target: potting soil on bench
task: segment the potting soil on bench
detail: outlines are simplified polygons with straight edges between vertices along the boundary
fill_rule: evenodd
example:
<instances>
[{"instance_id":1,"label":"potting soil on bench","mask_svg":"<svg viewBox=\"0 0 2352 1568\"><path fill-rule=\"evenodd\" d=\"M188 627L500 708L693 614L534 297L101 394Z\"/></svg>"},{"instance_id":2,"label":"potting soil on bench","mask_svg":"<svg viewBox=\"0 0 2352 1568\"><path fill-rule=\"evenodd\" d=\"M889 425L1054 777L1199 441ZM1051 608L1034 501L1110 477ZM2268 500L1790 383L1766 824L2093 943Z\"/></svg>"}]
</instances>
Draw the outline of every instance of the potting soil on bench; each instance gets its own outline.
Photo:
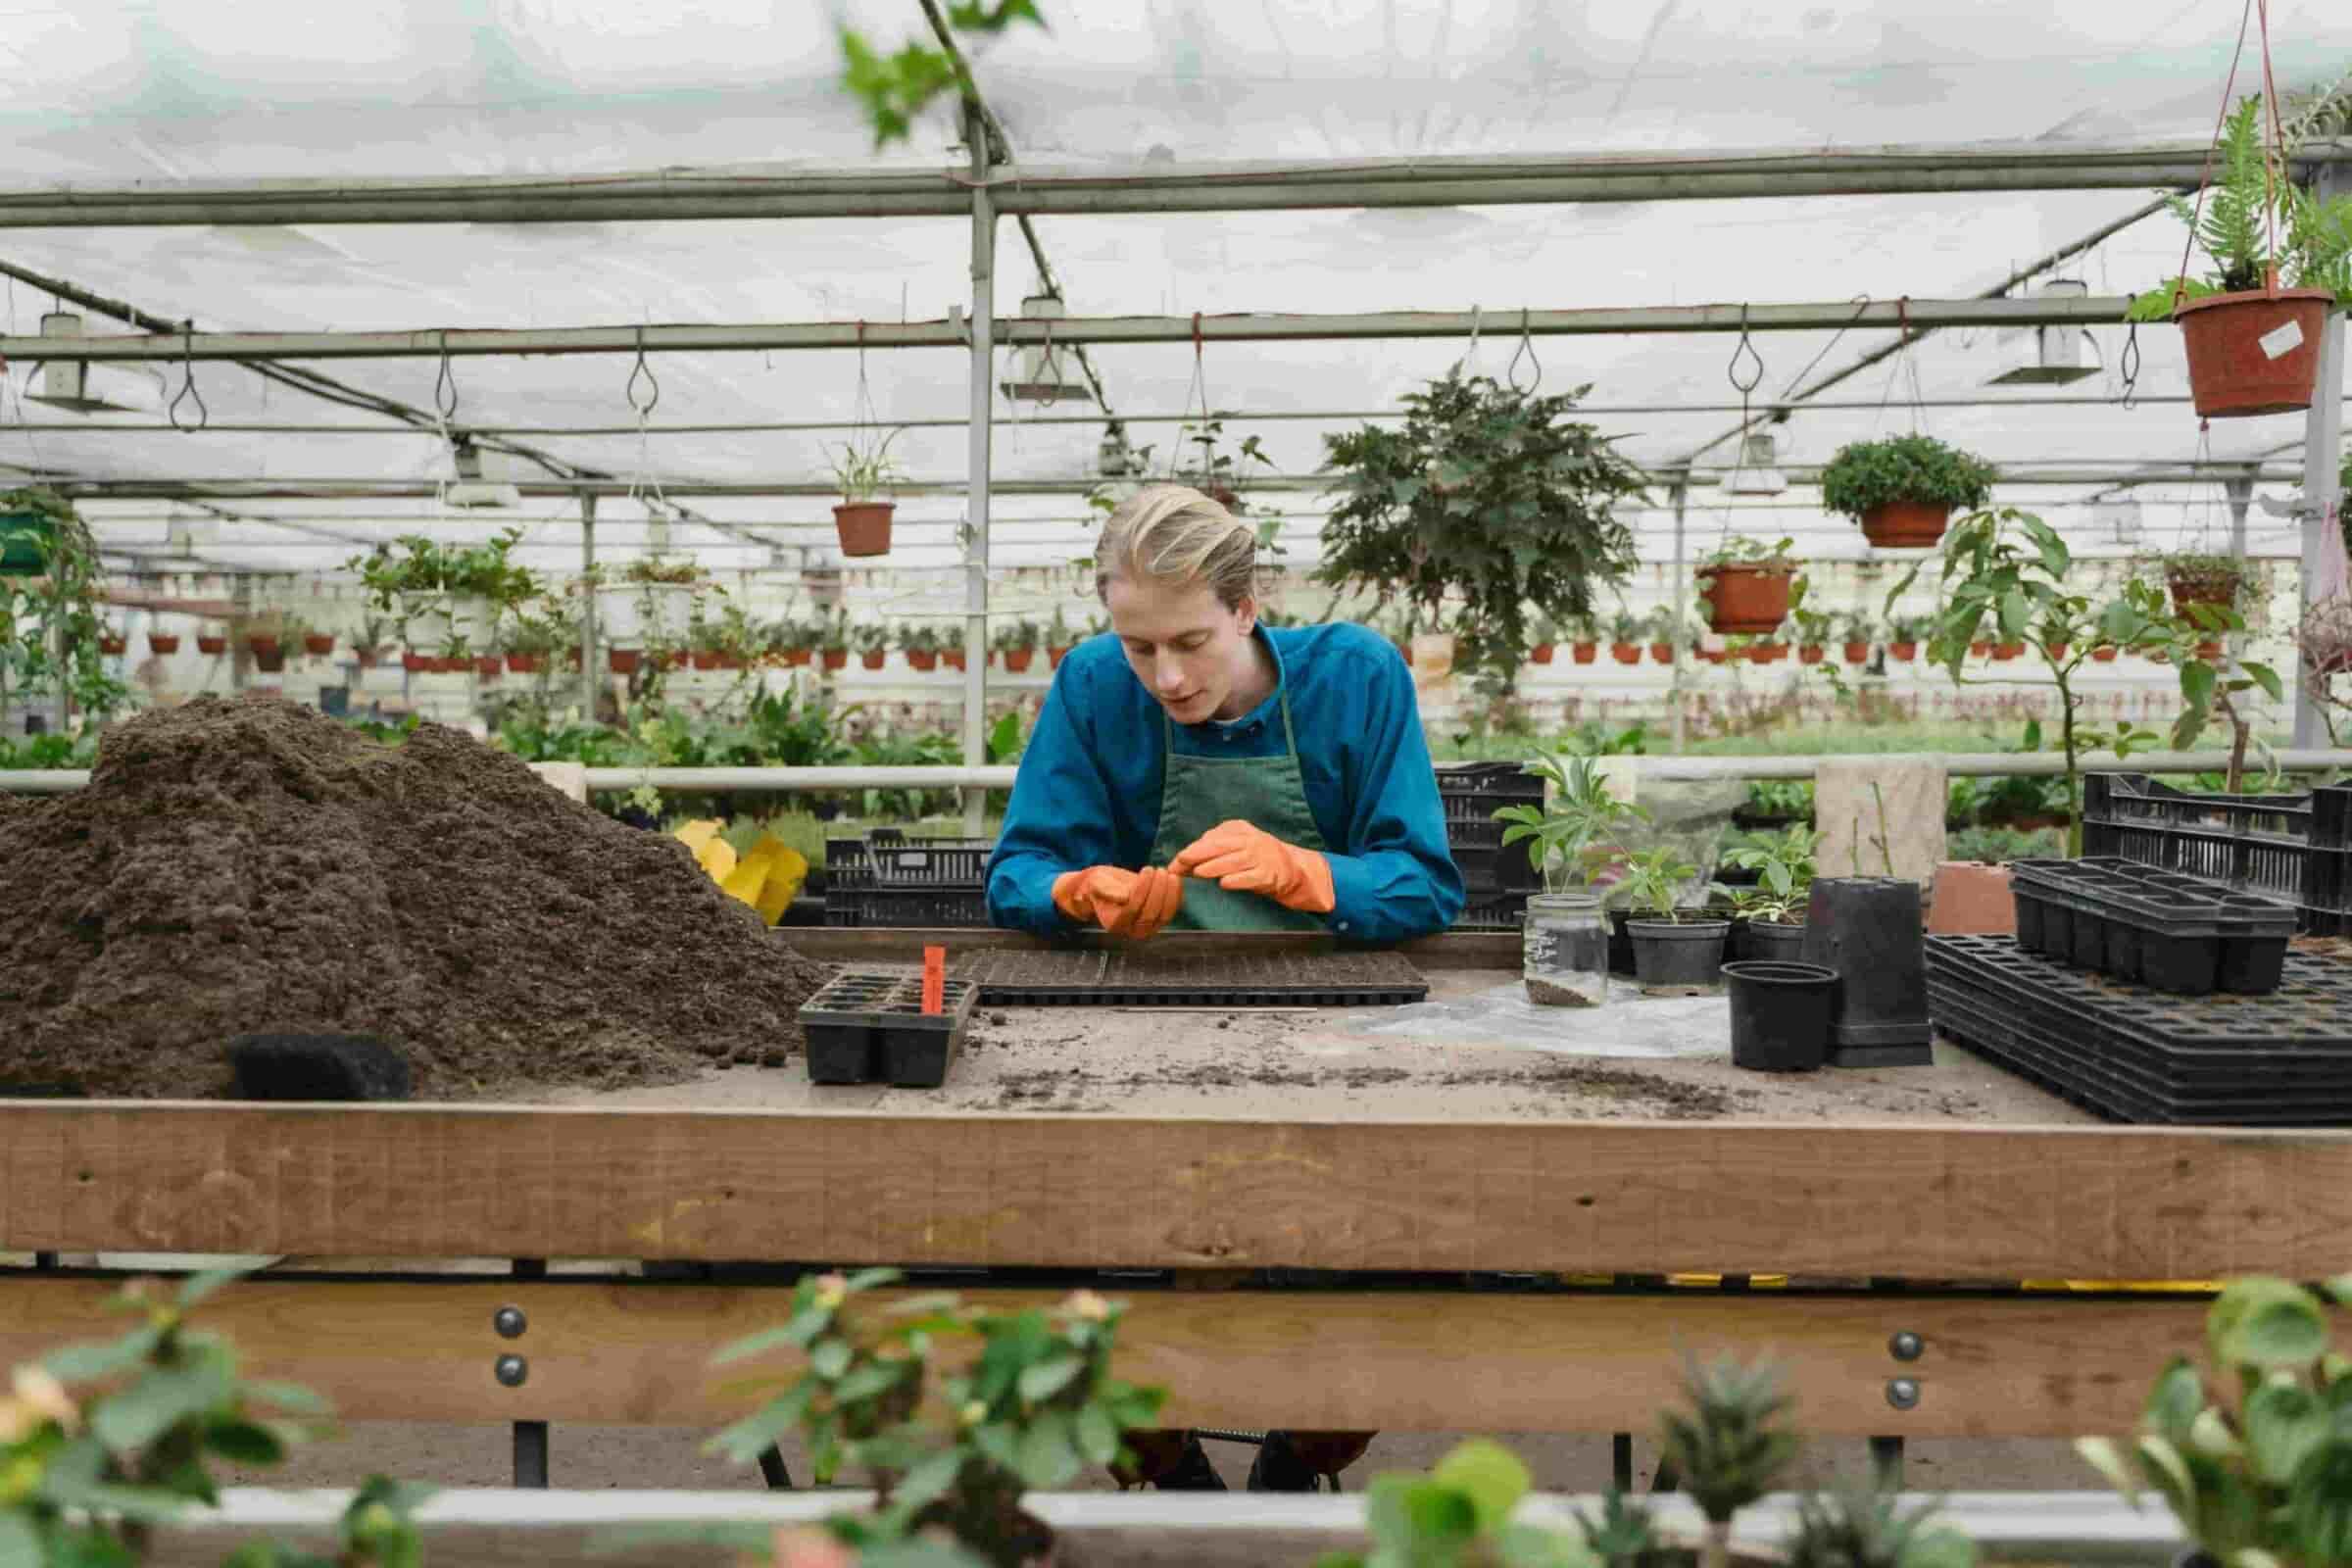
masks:
<instances>
[{"instance_id":1,"label":"potting soil on bench","mask_svg":"<svg viewBox=\"0 0 2352 1568\"><path fill-rule=\"evenodd\" d=\"M1426 999L1428 981L1408 959L1392 953L1342 953L1255 956L1239 955L1178 959L1143 952L985 950L960 956L954 967L958 977L979 980L983 1004L1141 1005L1350 1005L1406 1004Z\"/></svg>"},{"instance_id":2,"label":"potting soil on bench","mask_svg":"<svg viewBox=\"0 0 2352 1568\"><path fill-rule=\"evenodd\" d=\"M107 734L87 788L37 802L0 796L0 1092L33 1087L102 1096L211 1098L229 1089L228 1040L251 1030L347 1032L379 1035L408 1057L417 1098L509 1097L533 1085L608 1087L683 1080L712 1061L780 1063L801 1045L796 1011L830 972L787 949L749 907L722 895L677 840L622 826L541 782L523 763L456 730L425 723L399 747L385 747L309 709L260 695L146 711Z\"/></svg>"}]
</instances>

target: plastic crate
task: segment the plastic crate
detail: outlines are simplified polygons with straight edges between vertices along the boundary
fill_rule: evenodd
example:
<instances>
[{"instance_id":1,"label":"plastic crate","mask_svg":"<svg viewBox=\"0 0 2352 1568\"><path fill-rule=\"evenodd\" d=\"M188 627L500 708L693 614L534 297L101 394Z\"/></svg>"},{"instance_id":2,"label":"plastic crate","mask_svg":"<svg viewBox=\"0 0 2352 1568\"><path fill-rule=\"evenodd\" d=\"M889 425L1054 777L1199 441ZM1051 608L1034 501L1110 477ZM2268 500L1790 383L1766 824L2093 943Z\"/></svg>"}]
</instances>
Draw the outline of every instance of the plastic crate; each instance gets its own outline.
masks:
<instances>
[{"instance_id":1,"label":"plastic crate","mask_svg":"<svg viewBox=\"0 0 2352 1568\"><path fill-rule=\"evenodd\" d=\"M1450 930L1519 930L1523 928L1528 895L1525 891L1469 898Z\"/></svg>"},{"instance_id":2,"label":"plastic crate","mask_svg":"<svg viewBox=\"0 0 2352 1568\"><path fill-rule=\"evenodd\" d=\"M1491 821L1449 819L1446 825L1449 852L1463 879L1466 891L1474 898L1499 893L1536 891L1541 888L1541 876L1530 859L1525 842L1506 845L1502 842L1507 824Z\"/></svg>"},{"instance_id":3,"label":"plastic crate","mask_svg":"<svg viewBox=\"0 0 2352 1568\"><path fill-rule=\"evenodd\" d=\"M1494 809L1505 806L1530 804L1540 806L1544 802L1544 784L1542 778L1525 773L1520 763L1507 761L1441 765L1436 770L1438 788L1448 825L1460 822L1492 823Z\"/></svg>"},{"instance_id":4,"label":"plastic crate","mask_svg":"<svg viewBox=\"0 0 2352 1568\"><path fill-rule=\"evenodd\" d=\"M860 838L829 838L826 842L828 886L849 888L885 886L973 888L983 885L986 865L996 840L969 838L909 838L894 830L881 828Z\"/></svg>"},{"instance_id":5,"label":"plastic crate","mask_svg":"<svg viewBox=\"0 0 2352 1568\"><path fill-rule=\"evenodd\" d=\"M2184 793L2141 774L2093 773L2084 780L2083 856L2112 857L2214 881L2296 907L2302 930L2323 936L2352 933L2352 785L2326 786L2303 796Z\"/></svg>"},{"instance_id":6,"label":"plastic crate","mask_svg":"<svg viewBox=\"0 0 2352 1568\"><path fill-rule=\"evenodd\" d=\"M825 906L825 923L829 926L924 927L988 927L985 890L980 887L956 888L915 887L842 887L835 885L828 888Z\"/></svg>"}]
</instances>

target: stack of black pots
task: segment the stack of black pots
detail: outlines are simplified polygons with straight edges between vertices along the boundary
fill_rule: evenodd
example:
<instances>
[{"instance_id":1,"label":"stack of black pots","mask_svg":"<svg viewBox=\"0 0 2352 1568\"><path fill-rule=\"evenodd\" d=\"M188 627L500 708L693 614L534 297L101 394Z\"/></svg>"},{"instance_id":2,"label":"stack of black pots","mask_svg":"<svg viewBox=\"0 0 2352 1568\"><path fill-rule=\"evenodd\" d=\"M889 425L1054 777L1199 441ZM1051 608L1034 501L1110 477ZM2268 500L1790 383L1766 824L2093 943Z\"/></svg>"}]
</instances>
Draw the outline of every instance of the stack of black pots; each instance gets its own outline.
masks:
<instances>
[{"instance_id":1,"label":"stack of black pots","mask_svg":"<svg viewBox=\"0 0 2352 1568\"><path fill-rule=\"evenodd\" d=\"M1729 992L1734 1065L1768 1071L1804 1071L1824 1066L1866 1067L1928 1065L1931 1057L1920 884L1900 878L1820 878L1813 883L1800 961L1775 960L1738 962L1723 966Z\"/></svg>"}]
</instances>

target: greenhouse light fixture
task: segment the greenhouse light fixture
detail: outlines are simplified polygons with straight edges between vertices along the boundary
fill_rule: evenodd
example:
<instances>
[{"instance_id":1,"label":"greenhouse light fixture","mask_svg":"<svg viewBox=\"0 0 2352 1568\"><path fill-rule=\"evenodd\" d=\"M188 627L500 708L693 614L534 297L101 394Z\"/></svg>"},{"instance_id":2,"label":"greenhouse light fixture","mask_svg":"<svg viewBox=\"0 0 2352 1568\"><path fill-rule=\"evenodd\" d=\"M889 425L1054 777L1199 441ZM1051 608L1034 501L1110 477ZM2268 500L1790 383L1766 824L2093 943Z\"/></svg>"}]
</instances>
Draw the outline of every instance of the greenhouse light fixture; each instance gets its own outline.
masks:
<instances>
[{"instance_id":1,"label":"greenhouse light fixture","mask_svg":"<svg viewBox=\"0 0 2352 1568\"><path fill-rule=\"evenodd\" d=\"M1052 340L1052 322L1062 319L1066 314L1063 301L1051 295L1033 295L1022 300L1022 318L1047 322L1043 342L1021 349L1015 378L999 383L1001 391L1009 401L1050 404L1065 400L1092 401L1094 394L1082 375L1074 377L1063 368L1066 360L1074 359L1065 346L1057 350Z\"/></svg>"},{"instance_id":2,"label":"greenhouse light fixture","mask_svg":"<svg viewBox=\"0 0 2352 1568\"><path fill-rule=\"evenodd\" d=\"M457 478L443 491L443 500L451 507L466 510L512 509L519 506L521 499L518 487L513 484L484 481L480 450L468 439L460 436L452 441L453 464Z\"/></svg>"},{"instance_id":3,"label":"greenhouse light fixture","mask_svg":"<svg viewBox=\"0 0 2352 1568\"><path fill-rule=\"evenodd\" d=\"M1769 430L1748 433L1743 439L1740 459L1726 482L1727 493L1737 496L1778 496L1787 490L1788 481L1778 466L1779 458L1776 435Z\"/></svg>"},{"instance_id":4,"label":"greenhouse light fixture","mask_svg":"<svg viewBox=\"0 0 2352 1568\"><path fill-rule=\"evenodd\" d=\"M2081 350L2087 333L2079 326L2068 324L2025 328L2000 334L2004 368L1987 381L1991 385L2064 385L2095 374L2097 367L2082 365ZM2044 300L2088 298L2088 283L2079 279L2051 279L2036 292Z\"/></svg>"},{"instance_id":5,"label":"greenhouse light fixture","mask_svg":"<svg viewBox=\"0 0 2352 1568\"><path fill-rule=\"evenodd\" d=\"M137 412L137 406L91 395L88 389L90 364L85 361L43 361L36 389L25 394L28 400L81 414L112 412ZM75 313L50 312L41 317L40 335L44 338L76 338L82 335L83 318Z\"/></svg>"}]
</instances>

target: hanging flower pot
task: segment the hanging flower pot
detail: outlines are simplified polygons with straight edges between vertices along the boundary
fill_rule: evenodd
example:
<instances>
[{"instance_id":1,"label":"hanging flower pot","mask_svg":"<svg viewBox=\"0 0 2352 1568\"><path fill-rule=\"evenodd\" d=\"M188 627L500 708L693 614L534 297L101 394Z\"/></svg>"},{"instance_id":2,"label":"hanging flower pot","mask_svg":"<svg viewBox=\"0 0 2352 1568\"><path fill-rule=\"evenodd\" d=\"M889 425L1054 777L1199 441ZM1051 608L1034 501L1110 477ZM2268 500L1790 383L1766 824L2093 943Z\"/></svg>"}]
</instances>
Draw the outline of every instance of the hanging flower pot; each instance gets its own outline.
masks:
<instances>
[{"instance_id":1,"label":"hanging flower pot","mask_svg":"<svg viewBox=\"0 0 2352 1568\"><path fill-rule=\"evenodd\" d=\"M1579 641L1571 644L1571 656L1575 663L1588 665L1593 663L1597 657L1599 644L1595 641Z\"/></svg>"},{"instance_id":2,"label":"hanging flower pot","mask_svg":"<svg viewBox=\"0 0 2352 1568\"><path fill-rule=\"evenodd\" d=\"M811 648L787 648L783 653L783 662L786 667L804 667L812 663L815 651Z\"/></svg>"},{"instance_id":3,"label":"hanging flower pot","mask_svg":"<svg viewBox=\"0 0 2352 1568\"><path fill-rule=\"evenodd\" d=\"M403 669L411 674L431 672L434 662L430 657L412 651L404 651L401 657Z\"/></svg>"},{"instance_id":4,"label":"hanging flower pot","mask_svg":"<svg viewBox=\"0 0 2352 1568\"><path fill-rule=\"evenodd\" d=\"M1054 646L1048 645L1049 669L1057 669L1064 659L1071 650L1071 645Z\"/></svg>"},{"instance_id":5,"label":"hanging flower pot","mask_svg":"<svg viewBox=\"0 0 2352 1568\"><path fill-rule=\"evenodd\" d=\"M1647 645L1648 656L1654 663L1672 664L1674 652L1671 642L1657 641Z\"/></svg>"},{"instance_id":6,"label":"hanging flower pot","mask_svg":"<svg viewBox=\"0 0 2352 1568\"><path fill-rule=\"evenodd\" d=\"M175 654L178 650L181 639L178 634L170 634L150 633L148 639L151 654L162 656Z\"/></svg>"},{"instance_id":7,"label":"hanging flower pot","mask_svg":"<svg viewBox=\"0 0 2352 1568\"><path fill-rule=\"evenodd\" d=\"M1988 638L1970 642L1969 652L1972 657L1982 660L1989 658L1994 645Z\"/></svg>"},{"instance_id":8,"label":"hanging flower pot","mask_svg":"<svg viewBox=\"0 0 2352 1568\"><path fill-rule=\"evenodd\" d=\"M1732 655L1730 651L1717 649L1713 650L1701 648L1694 651L1695 657L1708 663L1720 665L1726 662Z\"/></svg>"},{"instance_id":9,"label":"hanging flower pot","mask_svg":"<svg viewBox=\"0 0 2352 1568\"><path fill-rule=\"evenodd\" d=\"M1860 519L1861 528L1869 544L1882 549L1910 549L1933 548L1939 543L1948 525L1950 508L1926 503L1894 502L1870 510Z\"/></svg>"},{"instance_id":10,"label":"hanging flower pot","mask_svg":"<svg viewBox=\"0 0 2352 1568\"><path fill-rule=\"evenodd\" d=\"M666 668L673 670L689 668L690 662L690 653L685 650L673 650L666 655L663 662Z\"/></svg>"},{"instance_id":11,"label":"hanging flower pot","mask_svg":"<svg viewBox=\"0 0 2352 1568\"><path fill-rule=\"evenodd\" d=\"M839 671L847 667L849 653L848 648L828 648L821 651L822 668L827 671Z\"/></svg>"},{"instance_id":12,"label":"hanging flower pot","mask_svg":"<svg viewBox=\"0 0 2352 1568\"><path fill-rule=\"evenodd\" d=\"M833 508L839 544L844 556L855 558L882 556L890 553L892 522L896 504L891 502L864 501L839 504Z\"/></svg>"},{"instance_id":13,"label":"hanging flower pot","mask_svg":"<svg viewBox=\"0 0 2352 1568\"><path fill-rule=\"evenodd\" d=\"M2219 659L2223 652L2223 644L2218 640L2202 640L2196 646L2196 656L2199 660L2209 662Z\"/></svg>"},{"instance_id":14,"label":"hanging flower pot","mask_svg":"<svg viewBox=\"0 0 2352 1568\"><path fill-rule=\"evenodd\" d=\"M354 649L354 657L359 666L363 669L375 668L379 662L380 651L372 647L360 647Z\"/></svg>"},{"instance_id":15,"label":"hanging flower pot","mask_svg":"<svg viewBox=\"0 0 2352 1568\"><path fill-rule=\"evenodd\" d=\"M1798 649L1797 657L1800 663L1808 665L1820 664L1825 661L1827 652L1826 645L1805 645Z\"/></svg>"},{"instance_id":16,"label":"hanging flower pot","mask_svg":"<svg viewBox=\"0 0 2352 1568\"><path fill-rule=\"evenodd\" d=\"M1898 640L1889 642L1887 646L1889 658L1896 662L1909 662L1915 659L1918 645L1915 640Z\"/></svg>"},{"instance_id":17,"label":"hanging flower pot","mask_svg":"<svg viewBox=\"0 0 2352 1568\"><path fill-rule=\"evenodd\" d=\"M1530 651L1529 658L1531 663L1539 665L1547 665L1552 662L1555 655L1555 645L1548 642L1534 644Z\"/></svg>"},{"instance_id":18,"label":"hanging flower pot","mask_svg":"<svg viewBox=\"0 0 2352 1568\"><path fill-rule=\"evenodd\" d=\"M321 658L331 655L334 649L335 639L331 634L318 633L306 633L304 637L304 647L307 655L314 658Z\"/></svg>"},{"instance_id":19,"label":"hanging flower pot","mask_svg":"<svg viewBox=\"0 0 2352 1568\"><path fill-rule=\"evenodd\" d=\"M206 655L218 656L225 653L227 640L224 634L201 634L197 635L197 645L200 652Z\"/></svg>"},{"instance_id":20,"label":"hanging flower pot","mask_svg":"<svg viewBox=\"0 0 2352 1568\"><path fill-rule=\"evenodd\" d=\"M1004 654L1004 668L1010 673L1024 673L1030 668L1034 659L1034 649L1006 649Z\"/></svg>"},{"instance_id":21,"label":"hanging flower pot","mask_svg":"<svg viewBox=\"0 0 2352 1568\"><path fill-rule=\"evenodd\" d=\"M966 668L966 652L960 645L952 648L944 649L941 656L948 667L960 671Z\"/></svg>"},{"instance_id":22,"label":"hanging flower pot","mask_svg":"<svg viewBox=\"0 0 2352 1568\"><path fill-rule=\"evenodd\" d=\"M863 668L870 671L883 669L887 659L887 650L878 648L863 650L860 655L860 662Z\"/></svg>"},{"instance_id":23,"label":"hanging flower pot","mask_svg":"<svg viewBox=\"0 0 2352 1568\"><path fill-rule=\"evenodd\" d=\"M265 673L274 673L283 671L285 656L279 639L274 635L255 634L248 637L247 646L258 669Z\"/></svg>"},{"instance_id":24,"label":"hanging flower pot","mask_svg":"<svg viewBox=\"0 0 2352 1568\"><path fill-rule=\"evenodd\" d=\"M504 674L504 663L500 657L495 655L477 656L472 662L473 672L483 681L498 680Z\"/></svg>"},{"instance_id":25,"label":"hanging flower pot","mask_svg":"<svg viewBox=\"0 0 2352 1568\"><path fill-rule=\"evenodd\" d=\"M2198 603L2225 611L2232 609L2237 601L2246 568L2236 558L2225 556L2190 555L2171 557L2163 564L2175 613L2194 618L2189 607Z\"/></svg>"},{"instance_id":26,"label":"hanging flower pot","mask_svg":"<svg viewBox=\"0 0 2352 1568\"><path fill-rule=\"evenodd\" d=\"M1868 641L1850 640L1843 644L1841 652L1845 663L1852 665L1860 665L1867 662L1870 655L1871 645Z\"/></svg>"},{"instance_id":27,"label":"hanging flower pot","mask_svg":"<svg viewBox=\"0 0 2352 1568\"><path fill-rule=\"evenodd\" d=\"M533 654L509 652L505 657L506 667L511 672L520 674L537 673L541 667L541 657Z\"/></svg>"},{"instance_id":28,"label":"hanging flower pot","mask_svg":"<svg viewBox=\"0 0 2352 1568\"><path fill-rule=\"evenodd\" d=\"M2067 657L2071 647L2071 643L2060 641L2045 645L2045 650L2048 657L2053 662L2062 662Z\"/></svg>"},{"instance_id":29,"label":"hanging flower pot","mask_svg":"<svg viewBox=\"0 0 2352 1568\"><path fill-rule=\"evenodd\" d=\"M2200 417L2237 417L2302 411L2310 407L2316 386L2324 327L2335 296L2327 289L2296 288L2222 293L2180 302L2172 318L2182 329L2194 406Z\"/></svg>"},{"instance_id":30,"label":"hanging flower pot","mask_svg":"<svg viewBox=\"0 0 2352 1568\"><path fill-rule=\"evenodd\" d=\"M1850 443L1838 451L1822 472L1824 508L1858 520L1869 543L1883 549L1934 548L1941 540L1954 508L1982 508L1989 499L1996 468L1970 454L1922 433Z\"/></svg>"},{"instance_id":31,"label":"hanging flower pot","mask_svg":"<svg viewBox=\"0 0 2352 1568\"><path fill-rule=\"evenodd\" d=\"M688 657L692 668L699 671L707 671L715 670L721 667L722 655L717 649L697 649L691 651Z\"/></svg>"},{"instance_id":32,"label":"hanging flower pot","mask_svg":"<svg viewBox=\"0 0 2352 1568\"><path fill-rule=\"evenodd\" d=\"M98 644L101 654L107 656L120 656L127 651L127 639L123 635L108 633L98 637Z\"/></svg>"},{"instance_id":33,"label":"hanging flower pot","mask_svg":"<svg viewBox=\"0 0 2352 1568\"><path fill-rule=\"evenodd\" d=\"M1788 615L1794 565L1785 562L1756 563L1718 563L1702 566L1695 574L1702 597L1708 602L1709 628L1719 633L1746 635L1769 633Z\"/></svg>"},{"instance_id":34,"label":"hanging flower pot","mask_svg":"<svg viewBox=\"0 0 2352 1568\"><path fill-rule=\"evenodd\" d=\"M608 672L627 676L637 672L641 660L641 651L614 647L607 650Z\"/></svg>"},{"instance_id":35,"label":"hanging flower pot","mask_svg":"<svg viewBox=\"0 0 2352 1568\"><path fill-rule=\"evenodd\" d=\"M1995 642L1991 651L1991 659L1995 662L2005 662L2012 661L2022 656L2026 646L2023 641Z\"/></svg>"},{"instance_id":36,"label":"hanging flower pot","mask_svg":"<svg viewBox=\"0 0 2352 1568\"><path fill-rule=\"evenodd\" d=\"M2093 648L2090 655L2091 660L2101 662L2112 662L2118 658L2120 650L2115 645L2100 645Z\"/></svg>"},{"instance_id":37,"label":"hanging flower pot","mask_svg":"<svg viewBox=\"0 0 2352 1568\"><path fill-rule=\"evenodd\" d=\"M930 671L936 669L939 660L938 654L935 650L923 649L906 649L905 653L906 662L909 667L918 671Z\"/></svg>"}]
</instances>

